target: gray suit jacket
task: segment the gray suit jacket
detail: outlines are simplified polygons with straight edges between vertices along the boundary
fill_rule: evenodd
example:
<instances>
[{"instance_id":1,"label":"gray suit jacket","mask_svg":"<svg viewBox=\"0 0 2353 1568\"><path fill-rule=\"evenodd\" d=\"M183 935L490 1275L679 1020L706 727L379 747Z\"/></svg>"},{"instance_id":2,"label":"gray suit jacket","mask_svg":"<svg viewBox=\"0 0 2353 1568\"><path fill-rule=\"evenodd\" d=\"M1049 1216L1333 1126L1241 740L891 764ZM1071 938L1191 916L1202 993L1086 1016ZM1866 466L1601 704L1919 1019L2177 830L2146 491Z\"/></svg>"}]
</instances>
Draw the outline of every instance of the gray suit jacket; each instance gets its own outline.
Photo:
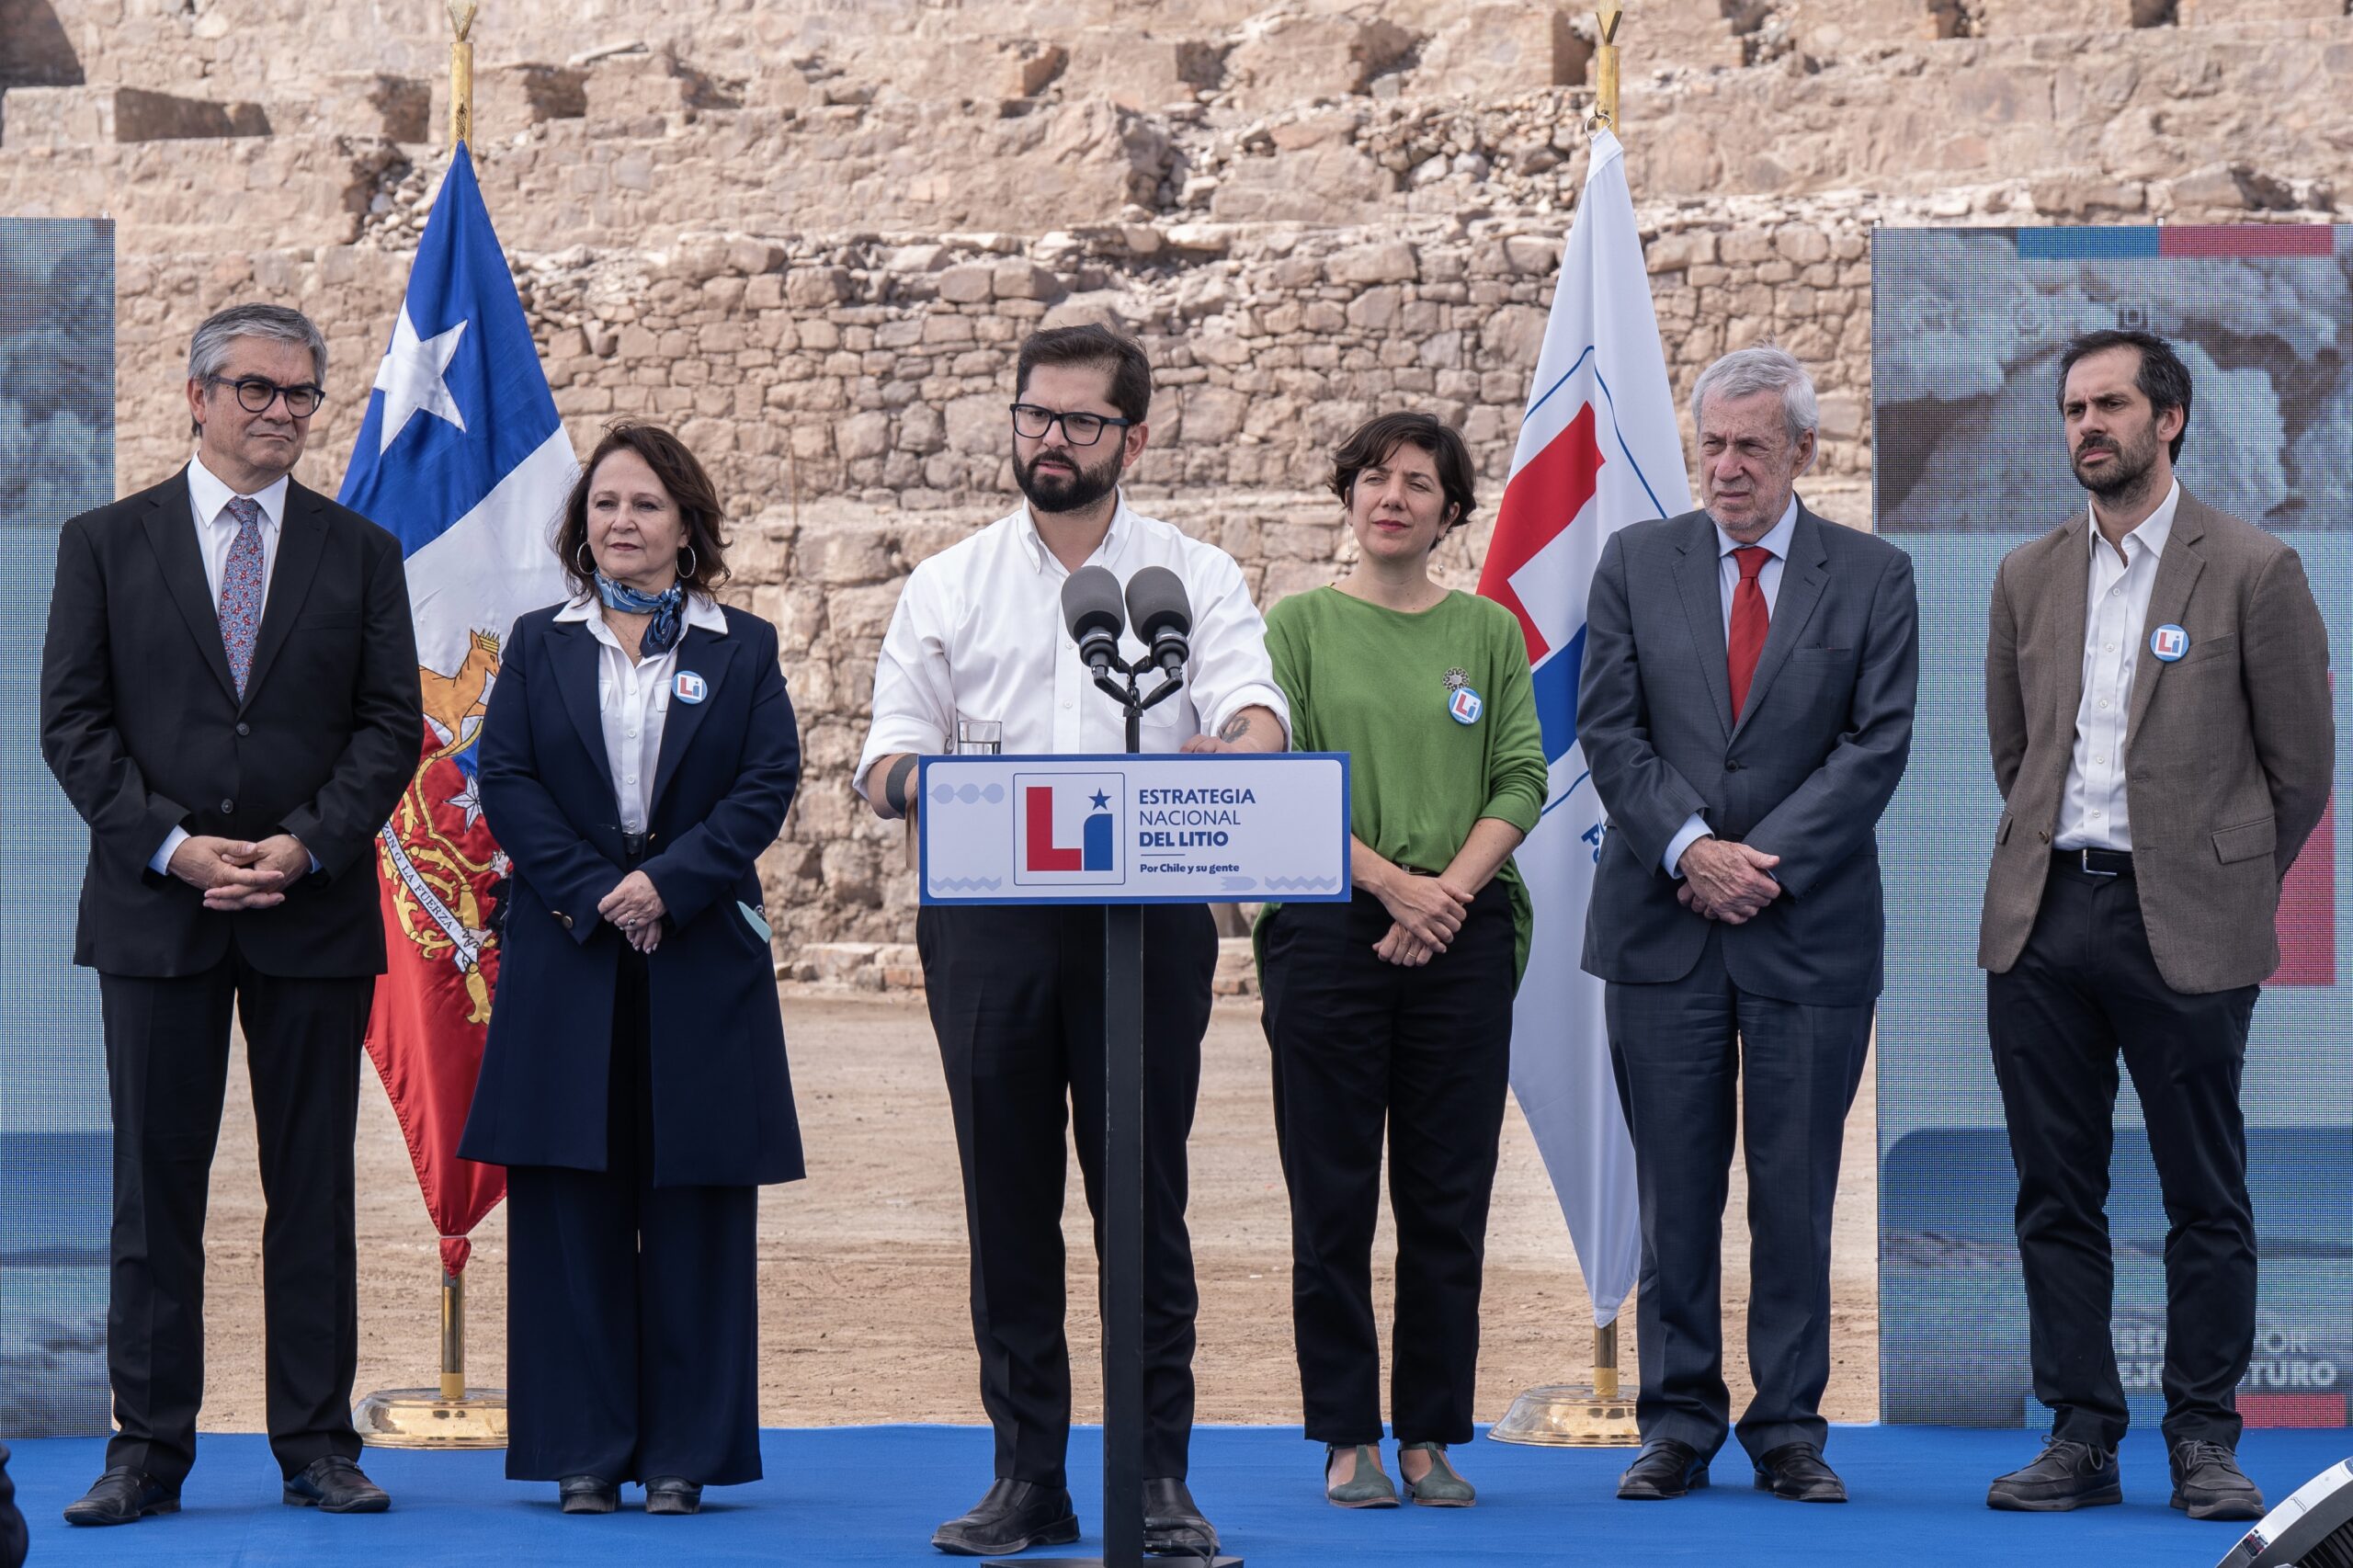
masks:
<instances>
[{"instance_id":1,"label":"gray suit jacket","mask_svg":"<svg viewBox=\"0 0 2353 1568\"><path fill-rule=\"evenodd\" d=\"M1682 907L1660 861L1689 813L1700 812L1713 833L1781 857L1775 873L1786 891L1750 923L1722 928L1722 957L1733 983L1755 994L1800 1003L1859 1006L1881 992L1883 917L1874 829L1908 761L1917 677L1917 612L1910 557L1884 540L1824 521L1802 505L1748 699L1737 723L1732 718L1716 531L1704 511L1626 527L1607 540L1591 590L1577 710L1578 737L1608 821L1587 916L1583 968L1606 981L1643 984L1681 980L1695 968L1710 923Z\"/></svg>"},{"instance_id":2,"label":"gray suit jacket","mask_svg":"<svg viewBox=\"0 0 2353 1568\"><path fill-rule=\"evenodd\" d=\"M2335 746L2326 631L2297 553L2273 534L2203 504L2184 491L2154 585L2128 714L2126 789L2139 899L2154 961L2165 983L2178 993L2203 994L2263 983L2280 962L2275 923L2280 881L2322 815L2331 790ZM1994 771L2006 807L1997 827L1981 926L1980 966L2004 973L2016 962L2036 922L2071 761L2081 695L2090 562L2085 513L2008 554L1995 574L1987 645L1985 699ZM2149 631L2172 623L2187 630L2191 646L2177 664L2162 664L2145 650Z\"/></svg>"}]
</instances>

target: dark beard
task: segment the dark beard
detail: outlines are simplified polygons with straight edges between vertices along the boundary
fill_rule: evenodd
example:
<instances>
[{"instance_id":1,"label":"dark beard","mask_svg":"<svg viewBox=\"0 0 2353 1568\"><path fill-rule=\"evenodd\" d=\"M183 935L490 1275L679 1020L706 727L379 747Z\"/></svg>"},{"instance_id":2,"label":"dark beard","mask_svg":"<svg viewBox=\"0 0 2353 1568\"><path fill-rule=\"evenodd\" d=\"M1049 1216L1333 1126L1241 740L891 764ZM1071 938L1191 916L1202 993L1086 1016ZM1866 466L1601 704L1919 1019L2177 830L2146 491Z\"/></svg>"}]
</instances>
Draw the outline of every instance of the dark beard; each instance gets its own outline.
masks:
<instances>
[{"instance_id":1,"label":"dark beard","mask_svg":"<svg viewBox=\"0 0 2353 1568\"><path fill-rule=\"evenodd\" d=\"M2147 442L2131 445L2110 444L2103 449L2114 452L2115 459L2107 473L2097 478L2088 477L2082 468L2080 451L2070 460L2076 479L2093 496L2113 507L2133 506L2145 496L2151 482L2155 454L2154 430Z\"/></svg>"},{"instance_id":2,"label":"dark beard","mask_svg":"<svg viewBox=\"0 0 2353 1568\"><path fill-rule=\"evenodd\" d=\"M1078 460L1075 453L1064 451L1041 452L1027 465L1016 460L1016 482L1033 510L1051 515L1080 511L1095 505L1117 489L1123 465L1121 449L1116 448L1101 466L1090 469ZM1067 478L1059 475L1040 477L1037 464L1049 455L1077 464L1076 472Z\"/></svg>"}]
</instances>

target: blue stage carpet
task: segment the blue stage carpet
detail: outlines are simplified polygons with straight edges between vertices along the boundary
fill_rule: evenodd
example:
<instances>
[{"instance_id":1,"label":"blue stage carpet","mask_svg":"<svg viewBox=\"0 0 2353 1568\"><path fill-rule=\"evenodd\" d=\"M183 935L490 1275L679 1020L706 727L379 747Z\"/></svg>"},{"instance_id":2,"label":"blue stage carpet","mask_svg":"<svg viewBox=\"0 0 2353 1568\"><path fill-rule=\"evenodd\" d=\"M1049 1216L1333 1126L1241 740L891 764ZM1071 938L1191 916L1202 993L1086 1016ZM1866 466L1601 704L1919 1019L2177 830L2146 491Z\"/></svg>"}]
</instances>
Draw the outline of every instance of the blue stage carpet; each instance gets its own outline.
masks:
<instances>
[{"instance_id":1,"label":"blue stage carpet","mask_svg":"<svg viewBox=\"0 0 2353 1568\"><path fill-rule=\"evenodd\" d=\"M2154 1435L2129 1438L2122 1461L2127 1504L2065 1516L1995 1515L1982 1505L1986 1480L2032 1455L2029 1433L1865 1426L1836 1429L1829 1451L1858 1500L1845 1508L1787 1504L1753 1491L1736 1449L1718 1458L1716 1488L1673 1504L1620 1505L1610 1494L1624 1452L1545 1449L1478 1442L1457 1456L1482 1491L1476 1509L1348 1513L1322 1504L1317 1484L1319 1454L1291 1428L1205 1427L1195 1437L1192 1485L1208 1514L1253 1568L1697 1562L1781 1568L2133 1564L2133 1568L2211 1568L2242 1527L2193 1523L2171 1510L2164 1452ZM91 1438L21 1442L11 1468L33 1530L32 1567L86 1562L109 1568L415 1563L551 1564L945 1564L926 1543L935 1523L970 1505L985 1485L991 1449L986 1432L972 1427L889 1426L766 1432L764 1483L711 1493L699 1518L647 1518L631 1488L618 1516L563 1518L548 1486L505 1482L502 1454L430 1455L373 1450L362 1461L396 1500L387 1516L335 1519L279 1505L276 1469L260 1437L205 1436L181 1514L111 1529L72 1529L58 1516L101 1469L102 1443ZM2275 1501L2353 1448L2353 1437L2343 1430L2248 1433L2241 1452L2247 1470ZM1100 1439L1089 1431L1074 1439L1073 1481L1093 1551Z\"/></svg>"}]
</instances>

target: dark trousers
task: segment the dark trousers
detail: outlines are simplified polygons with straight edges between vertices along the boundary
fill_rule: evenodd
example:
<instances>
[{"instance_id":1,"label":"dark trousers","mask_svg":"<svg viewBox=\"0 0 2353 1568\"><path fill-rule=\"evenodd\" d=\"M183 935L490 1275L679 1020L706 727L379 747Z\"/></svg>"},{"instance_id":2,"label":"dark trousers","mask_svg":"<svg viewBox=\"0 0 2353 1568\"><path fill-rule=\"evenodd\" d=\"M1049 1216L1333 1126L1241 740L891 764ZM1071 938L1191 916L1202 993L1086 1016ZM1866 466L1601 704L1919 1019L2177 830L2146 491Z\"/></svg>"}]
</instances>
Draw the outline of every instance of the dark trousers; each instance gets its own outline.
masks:
<instances>
[{"instance_id":1,"label":"dark trousers","mask_svg":"<svg viewBox=\"0 0 2353 1568\"><path fill-rule=\"evenodd\" d=\"M192 1466L203 1379L203 1228L225 1091L233 1005L246 1041L266 1217L262 1239L267 1424L273 1453L290 1478L325 1456L358 1457L361 1448L349 1414L358 1348L354 1149L361 1047L374 988L372 977L300 979L257 973L234 953L201 974L167 979L99 975L114 1133L108 1361L119 1430L108 1445L108 1466L132 1465L176 1491Z\"/></svg>"},{"instance_id":2,"label":"dark trousers","mask_svg":"<svg viewBox=\"0 0 2353 1568\"><path fill-rule=\"evenodd\" d=\"M1386 1125L1397 1247L1390 1410L1399 1442L1472 1440L1484 1241L1508 1082L1516 940L1506 890L1492 881L1474 903L1454 944L1422 968L1391 965L1372 952L1393 921L1377 897L1359 891L1348 904L1285 904L1266 928L1263 1024L1272 1051L1275 1121L1292 1217L1294 1326L1307 1438L1348 1447L1381 1441L1380 1347L1370 1276Z\"/></svg>"},{"instance_id":3,"label":"dark trousers","mask_svg":"<svg viewBox=\"0 0 2353 1568\"><path fill-rule=\"evenodd\" d=\"M1748 1358L1755 1392L1735 1434L1753 1459L1791 1441L1824 1445L1827 1430L1818 1408L1829 1372L1831 1227L1845 1125L1866 1062L1873 1007L1799 1004L1745 993L1732 983L1722 958L1722 928L1712 928L1693 972L1673 983L1607 985L1604 1005L1618 1083L1635 1152L1643 1247L1637 1314L1641 1380L1636 1415L1644 1440L1677 1439L1711 1456L1726 1436L1730 1397L1722 1374L1721 1237L1737 1113L1745 1153L1751 1244Z\"/></svg>"},{"instance_id":4,"label":"dark trousers","mask_svg":"<svg viewBox=\"0 0 2353 1568\"><path fill-rule=\"evenodd\" d=\"M2106 1218L2120 1051L2139 1095L2168 1223L2165 1250L2167 1304L2164 1436L2235 1445L2241 1427L2233 1392L2248 1367L2254 1338L2257 1266L2239 1087L2257 986L2192 995L2171 991L2154 967L2132 877L2100 878L2054 861L2035 927L2011 971L1988 976L1988 1031L2019 1182L2015 1221L2028 1299L2035 1395L2053 1412L2055 1436L2112 1448L2127 1429L2127 1409L2110 1333L2113 1269Z\"/></svg>"},{"instance_id":5,"label":"dark trousers","mask_svg":"<svg viewBox=\"0 0 2353 1568\"><path fill-rule=\"evenodd\" d=\"M673 1476L701 1484L733 1484L759 1480L756 1187L654 1187L645 960L624 951L618 979L608 1096L607 1170L510 1166L508 1332L510 1437L506 1472L511 1479L554 1480L585 1473L613 1483ZM501 1005L529 1006L527 998L502 998Z\"/></svg>"},{"instance_id":6,"label":"dark trousers","mask_svg":"<svg viewBox=\"0 0 2353 1568\"><path fill-rule=\"evenodd\" d=\"M1100 1259L1105 1100L1104 917L1100 906L925 907L916 925L929 1006L953 1110L966 1200L973 1329L981 1363L983 1403L995 1431L995 1474L1047 1486L1063 1486L1070 1406L1063 1231L1065 1124L1073 1130ZM1186 1477L1194 1400L1192 1368L1198 1301L1187 1221L1187 1142L1195 1108L1217 951L1213 921L1199 904L1144 908L1144 1137L1146 1153L1143 1303L1144 1467L1147 1477Z\"/></svg>"}]
</instances>

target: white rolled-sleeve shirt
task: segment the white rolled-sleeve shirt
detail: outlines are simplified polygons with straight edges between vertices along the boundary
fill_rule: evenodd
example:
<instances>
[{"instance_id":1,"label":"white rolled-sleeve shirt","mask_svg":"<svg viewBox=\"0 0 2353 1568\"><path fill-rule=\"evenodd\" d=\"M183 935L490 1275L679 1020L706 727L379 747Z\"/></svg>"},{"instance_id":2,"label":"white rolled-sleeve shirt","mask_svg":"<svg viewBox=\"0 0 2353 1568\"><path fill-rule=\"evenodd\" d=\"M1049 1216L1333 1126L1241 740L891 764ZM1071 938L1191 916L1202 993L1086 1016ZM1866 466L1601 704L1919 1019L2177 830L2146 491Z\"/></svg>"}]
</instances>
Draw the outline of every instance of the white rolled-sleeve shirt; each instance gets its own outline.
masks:
<instances>
[{"instance_id":1,"label":"white rolled-sleeve shirt","mask_svg":"<svg viewBox=\"0 0 2353 1568\"><path fill-rule=\"evenodd\" d=\"M657 654L633 659L607 623L594 597L575 597L555 615L555 621L584 623L598 645L598 707L606 756L624 833L645 832L676 666L677 643ZM690 592L687 597L679 642L688 630L700 630L722 637L729 633L724 615L712 600Z\"/></svg>"},{"instance_id":2,"label":"white rolled-sleeve shirt","mask_svg":"<svg viewBox=\"0 0 2353 1568\"><path fill-rule=\"evenodd\" d=\"M2091 561L2086 599L2082 690L2072 754L2053 839L2054 848L2131 850L2126 781L2127 728L2137 664L2143 651L2149 602L2182 494L2177 481L2155 510L2123 539L2121 558L2101 534L2096 517L2086 520Z\"/></svg>"},{"instance_id":3,"label":"white rolled-sleeve shirt","mask_svg":"<svg viewBox=\"0 0 2353 1568\"><path fill-rule=\"evenodd\" d=\"M1769 617L1778 605L1778 590L1799 511L1799 502L1794 493L1779 520L1756 543L1770 552L1758 575L1758 584ZM1740 577L1739 563L1733 551L1745 547L1717 525L1715 529L1720 546L1720 594L1722 617L1728 646L1733 602ZM1701 813L1693 812L1670 841L1663 858L1663 869L1670 878L1680 879L1679 862L1688 846L1711 832Z\"/></svg>"},{"instance_id":4,"label":"white rolled-sleeve shirt","mask_svg":"<svg viewBox=\"0 0 2353 1568\"><path fill-rule=\"evenodd\" d=\"M240 494L209 470L199 456L191 457L186 472L199 551L206 570L210 597L217 611L228 559L240 526L226 508ZM290 484L289 477L283 476L250 496L261 509L259 528L264 556L262 601L265 606L278 552ZM190 835L185 826L175 825L148 864L157 874L167 874L172 855ZM314 870L318 864L314 855L311 859Z\"/></svg>"},{"instance_id":5,"label":"white rolled-sleeve shirt","mask_svg":"<svg viewBox=\"0 0 2353 1568\"><path fill-rule=\"evenodd\" d=\"M1095 687L1063 619L1060 593L1070 574L1044 543L1026 506L916 566L902 592L878 660L870 729L855 775L857 790L870 799L875 761L897 754L938 755L952 751L958 720L996 722L1005 755L1117 754L1126 750L1122 709ZM1226 552L1130 508L1122 494L1103 542L1086 564L1107 567L1124 584L1141 568L1156 565L1175 572L1184 583L1194 618L1185 684L1175 696L1142 714L1140 744L1144 753L1175 753L1191 735L1218 729L1244 708L1266 707L1290 730L1288 703L1274 676L1260 616L1236 562ZM1130 631L1121 638L1121 657L1138 661L1145 651Z\"/></svg>"}]
</instances>

